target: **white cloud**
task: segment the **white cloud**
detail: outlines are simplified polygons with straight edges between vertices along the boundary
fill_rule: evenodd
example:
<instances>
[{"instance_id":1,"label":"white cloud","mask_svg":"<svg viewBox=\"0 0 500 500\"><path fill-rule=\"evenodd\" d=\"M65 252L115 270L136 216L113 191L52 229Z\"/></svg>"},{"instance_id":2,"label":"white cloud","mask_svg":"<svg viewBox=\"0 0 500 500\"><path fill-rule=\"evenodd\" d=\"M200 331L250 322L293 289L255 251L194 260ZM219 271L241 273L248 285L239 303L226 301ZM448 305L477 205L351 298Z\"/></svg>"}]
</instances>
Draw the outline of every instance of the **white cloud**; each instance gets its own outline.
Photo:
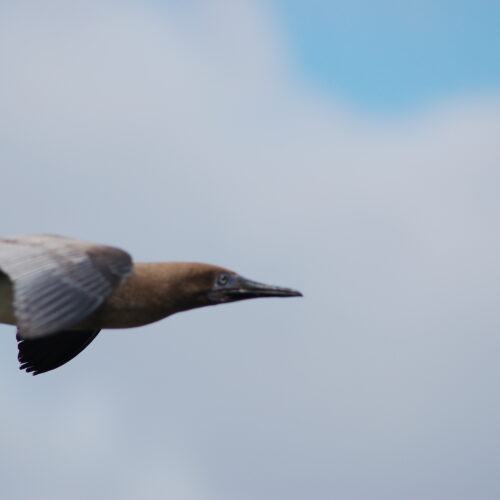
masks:
<instances>
[{"instance_id":1,"label":"white cloud","mask_svg":"<svg viewBox=\"0 0 500 500\"><path fill-rule=\"evenodd\" d=\"M497 313L500 239L498 233L499 96L461 99L412 117L391 121L362 117L295 84L288 69L286 51L267 12L251 2L191 2L188 7L130 2L17 2L1 3L0 30L0 110L3 234L51 231L122 245L140 260L202 260L226 265L257 279L296 286L306 293L304 301L266 301L196 311L139 331L102 334L88 351L61 370L33 379L15 371L15 350L9 327L3 327L1 376L4 401L0 481L11 498L117 497L160 496L183 499L430 498L496 498L500 487L492 472L498 462L496 386L499 320Z\"/></svg>"}]
</instances>

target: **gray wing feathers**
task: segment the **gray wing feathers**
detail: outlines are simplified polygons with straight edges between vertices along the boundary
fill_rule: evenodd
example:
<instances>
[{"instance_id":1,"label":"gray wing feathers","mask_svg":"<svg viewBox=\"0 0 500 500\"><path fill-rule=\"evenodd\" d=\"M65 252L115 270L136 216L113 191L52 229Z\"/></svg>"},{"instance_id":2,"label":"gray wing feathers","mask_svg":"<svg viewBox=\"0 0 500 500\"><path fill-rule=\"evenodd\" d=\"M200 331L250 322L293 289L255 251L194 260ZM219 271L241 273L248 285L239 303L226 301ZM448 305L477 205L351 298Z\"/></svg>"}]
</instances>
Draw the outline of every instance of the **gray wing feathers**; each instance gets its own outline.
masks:
<instances>
[{"instance_id":1,"label":"gray wing feathers","mask_svg":"<svg viewBox=\"0 0 500 500\"><path fill-rule=\"evenodd\" d=\"M13 238L0 239L0 268L10 279L13 284L14 294L14 308L19 334L23 338L33 338L68 328L77 324L97 309L118 286L124 277L130 274L132 267L132 260L127 253L119 249L54 235L30 235Z\"/></svg>"}]
</instances>

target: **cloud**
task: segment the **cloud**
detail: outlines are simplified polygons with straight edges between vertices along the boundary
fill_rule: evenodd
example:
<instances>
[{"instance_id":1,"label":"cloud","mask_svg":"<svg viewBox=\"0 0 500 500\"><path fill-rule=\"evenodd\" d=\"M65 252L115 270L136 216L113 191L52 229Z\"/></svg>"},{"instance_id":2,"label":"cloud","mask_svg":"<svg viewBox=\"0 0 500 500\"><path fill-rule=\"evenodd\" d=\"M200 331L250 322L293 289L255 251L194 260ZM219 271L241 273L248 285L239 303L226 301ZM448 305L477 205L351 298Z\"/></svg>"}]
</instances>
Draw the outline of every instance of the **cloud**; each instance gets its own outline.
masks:
<instances>
[{"instance_id":1,"label":"cloud","mask_svg":"<svg viewBox=\"0 0 500 500\"><path fill-rule=\"evenodd\" d=\"M500 486L492 471L498 462L498 406L494 381L498 379L498 232L499 96L468 96L412 116L387 121L353 113L344 104L310 92L294 80L276 22L258 3L242 1L182 5L130 2L3 2L0 20L0 110L3 233L56 232L124 246L139 260L202 260L231 267L253 278L301 288L307 297L301 301L266 301L195 311L134 332L107 332L63 370L33 379L15 371L15 345L9 327L2 327L1 392L4 396L0 479L10 498L166 497L191 499L420 498L497 498Z\"/></svg>"}]
</instances>

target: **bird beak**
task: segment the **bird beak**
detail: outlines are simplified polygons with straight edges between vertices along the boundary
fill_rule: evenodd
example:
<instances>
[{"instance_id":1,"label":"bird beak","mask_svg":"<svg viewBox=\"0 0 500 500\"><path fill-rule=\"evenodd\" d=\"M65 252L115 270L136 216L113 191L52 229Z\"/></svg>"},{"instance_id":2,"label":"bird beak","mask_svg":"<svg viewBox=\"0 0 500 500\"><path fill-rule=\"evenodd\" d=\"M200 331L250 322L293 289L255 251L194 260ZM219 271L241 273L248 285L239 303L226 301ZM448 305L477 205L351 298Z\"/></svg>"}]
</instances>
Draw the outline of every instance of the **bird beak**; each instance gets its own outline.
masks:
<instances>
[{"instance_id":1,"label":"bird beak","mask_svg":"<svg viewBox=\"0 0 500 500\"><path fill-rule=\"evenodd\" d=\"M274 297L295 297L302 296L302 293L294 289L268 285L253 281L239 276L234 285L223 291L227 296L229 301L234 301L253 298Z\"/></svg>"}]
</instances>

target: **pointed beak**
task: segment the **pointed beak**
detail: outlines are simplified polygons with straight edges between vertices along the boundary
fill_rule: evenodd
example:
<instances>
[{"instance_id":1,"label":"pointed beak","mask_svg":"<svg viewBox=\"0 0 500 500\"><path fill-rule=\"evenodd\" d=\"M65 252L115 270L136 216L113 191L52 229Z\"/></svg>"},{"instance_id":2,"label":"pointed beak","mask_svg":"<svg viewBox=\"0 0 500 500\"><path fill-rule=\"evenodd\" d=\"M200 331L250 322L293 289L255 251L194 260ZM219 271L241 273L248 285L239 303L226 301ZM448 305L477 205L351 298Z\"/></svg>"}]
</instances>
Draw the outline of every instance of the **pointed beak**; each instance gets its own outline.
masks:
<instances>
[{"instance_id":1,"label":"pointed beak","mask_svg":"<svg viewBox=\"0 0 500 500\"><path fill-rule=\"evenodd\" d=\"M302 296L302 293L294 289L290 288L268 285L247 279L239 276L234 285L224 291L227 295L230 301L242 300L244 299L270 297L298 297Z\"/></svg>"}]
</instances>

